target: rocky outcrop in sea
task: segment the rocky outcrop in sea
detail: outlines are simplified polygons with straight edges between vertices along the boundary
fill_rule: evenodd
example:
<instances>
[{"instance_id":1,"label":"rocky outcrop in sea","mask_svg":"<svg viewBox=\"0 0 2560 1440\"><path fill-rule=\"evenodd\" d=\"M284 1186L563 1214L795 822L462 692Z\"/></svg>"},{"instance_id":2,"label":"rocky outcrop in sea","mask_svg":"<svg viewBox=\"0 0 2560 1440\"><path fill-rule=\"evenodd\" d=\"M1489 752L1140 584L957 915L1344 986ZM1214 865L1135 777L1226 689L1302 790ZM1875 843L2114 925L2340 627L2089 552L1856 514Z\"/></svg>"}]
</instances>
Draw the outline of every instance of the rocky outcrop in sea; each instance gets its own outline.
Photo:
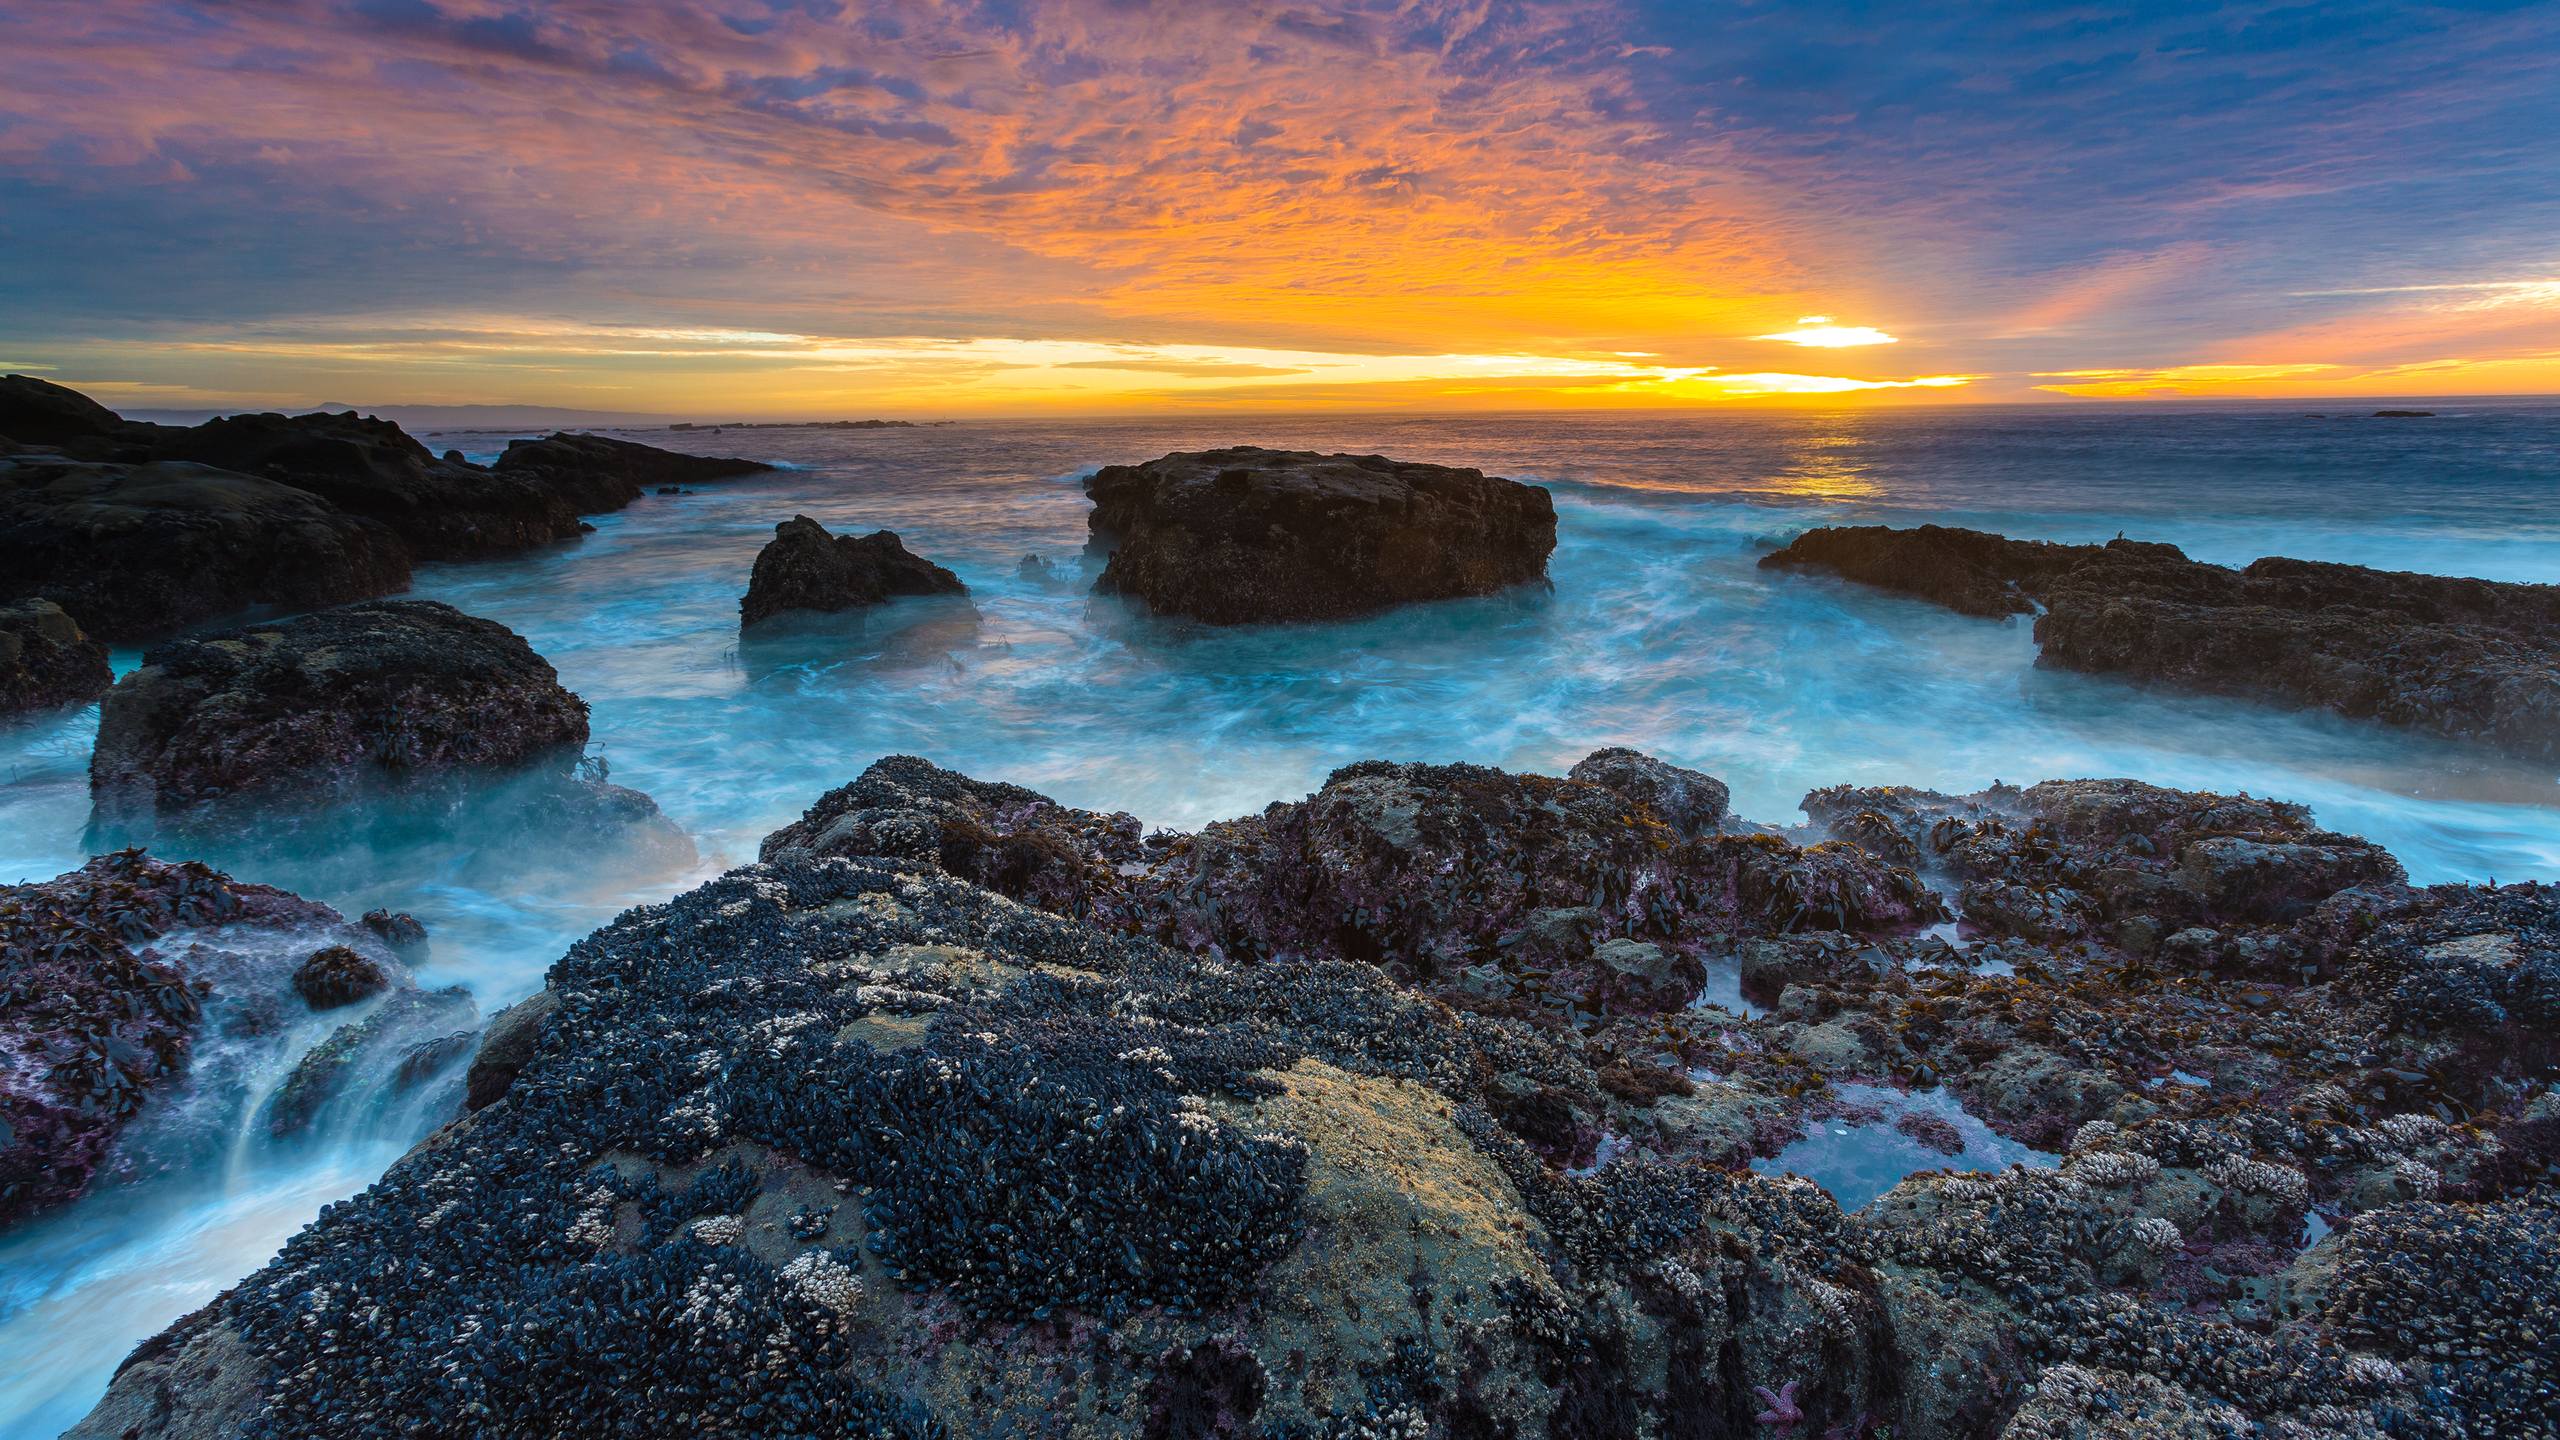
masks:
<instances>
[{"instance_id":1,"label":"rocky outcrop in sea","mask_svg":"<svg viewBox=\"0 0 2560 1440\"><path fill-rule=\"evenodd\" d=\"M1619 750L1561 780L1458 766L1352 765L1310 799L1184 837L902 759L884 762L769 841L764 861L622 918L569 951L473 1066L472 1109L226 1296L139 1350L79 1436L577 1433L1642 1436L2529 1435L2559 1426L2560 1102L2553 1093L2560 894L2538 886L2409 888L2388 856L2279 803L2090 780L1957 797L1874 788L1811 796L1820 840L1733 821L1713 779ZM1845 1210L1789 1157L1844 1136L1884 1136L1926 1157L1871 1203ZM1985 1122L2030 1163L1969 1172ZM1657 967L1689 1000L1622 989Z\"/></svg>"},{"instance_id":2,"label":"rocky outcrop in sea","mask_svg":"<svg viewBox=\"0 0 2560 1440\"><path fill-rule=\"evenodd\" d=\"M606 437L565 435L518 443L492 468L434 455L392 423L355 414L238 414L186 428L126 420L74 391L26 376L0 377L0 601L37 596L58 603L91 633L109 641L146 638L258 604L310 608L387 594L405 587L414 561L491 556L575 537L585 515L620 509L653 484L721 478L770 468L756 461L685 455Z\"/></svg>"},{"instance_id":3,"label":"rocky outcrop in sea","mask_svg":"<svg viewBox=\"0 0 2560 1440\"><path fill-rule=\"evenodd\" d=\"M1362 456L1324 455L1243 446L1172 454L1142 464L1105 466L1084 483L1092 501L1090 551L1109 554L1095 592L1131 596L1155 612L1222 624L1341 619L1416 601L1483 595L1543 580L1555 539L1555 514L1547 490L1472 470Z\"/></svg>"},{"instance_id":4,"label":"rocky outcrop in sea","mask_svg":"<svg viewBox=\"0 0 2560 1440\"><path fill-rule=\"evenodd\" d=\"M950 570L909 552L895 533L883 530L859 537L834 535L805 514L777 524L774 538L759 551L741 607L741 625L750 625L787 612L835 612L874 606L897 596L965 595L968 589Z\"/></svg>"},{"instance_id":5,"label":"rocky outcrop in sea","mask_svg":"<svg viewBox=\"0 0 2560 1440\"><path fill-rule=\"evenodd\" d=\"M1764 567L1821 570L1986 617L2034 613L2042 664L2370 719L2478 743L2532 760L2560 759L2560 585L2531 585L2395 572L2269 556L2238 570L2192 561L2174 546L2118 539L2103 545L2063 545L1930 525L1903 530L1872 526L1816 528L1762 559Z\"/></svg>"},{"instance_id":6,"label":"rocky outcrop in sea","mask_svg":"<svg viewBox=\"0 0 2560 1440\"><path fill-rule=\"evenodd\" d=\"M506 627L435 601L366 601L155 647L104 698L90 773L95 827L108 836L268 834L348 814L361 802L396 801L411 808L447 804L466 786L505 780L524 787L523 800L563 833L598 833L636 824L671 830L645 795L578 773L589 730L587 706L531 647Z\"/></svg>"}]
</instances>

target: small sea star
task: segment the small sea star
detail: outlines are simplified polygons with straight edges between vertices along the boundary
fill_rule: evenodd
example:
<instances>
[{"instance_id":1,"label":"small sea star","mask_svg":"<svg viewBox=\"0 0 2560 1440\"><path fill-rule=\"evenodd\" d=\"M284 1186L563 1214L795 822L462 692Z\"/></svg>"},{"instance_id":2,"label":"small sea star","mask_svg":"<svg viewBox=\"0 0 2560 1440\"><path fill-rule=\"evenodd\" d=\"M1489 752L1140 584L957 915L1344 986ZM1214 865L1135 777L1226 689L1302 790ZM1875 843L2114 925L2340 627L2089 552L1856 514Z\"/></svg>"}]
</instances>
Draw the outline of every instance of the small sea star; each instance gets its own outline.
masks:
<instances>
[{"instance_id":1,"label":"small sea star","mask_svg":"<svg viewBox=\"0 0 2560 1440\"><path fill-rule=\"evenodd\" d=\"M1776 1393L1763 1386L1754 1386L1754 1393L1766 1407L1755 1417L1760 1425L1776 1428L1783 1432L1792 1430L1803 1422L1804 1416L1795 1399L1799 1382L1789 1380Z\"/></svg>"}]
</instances>

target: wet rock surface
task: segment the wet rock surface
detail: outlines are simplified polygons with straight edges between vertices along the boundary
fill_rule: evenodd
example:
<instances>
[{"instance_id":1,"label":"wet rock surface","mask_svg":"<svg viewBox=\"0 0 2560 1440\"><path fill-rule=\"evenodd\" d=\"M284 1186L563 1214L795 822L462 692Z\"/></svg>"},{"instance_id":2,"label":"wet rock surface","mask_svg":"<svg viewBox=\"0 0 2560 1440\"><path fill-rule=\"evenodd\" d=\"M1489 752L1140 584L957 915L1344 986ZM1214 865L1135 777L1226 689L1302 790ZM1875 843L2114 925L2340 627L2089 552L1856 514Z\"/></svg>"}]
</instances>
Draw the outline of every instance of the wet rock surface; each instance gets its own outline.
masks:
<instances>
[{"instance_id":1,"label":"wet rock surface","mask_svg":"<svg viewBox=\"0 0 2560 1440\"><path fill-rule=\"evenodd\" d=\"M160 1112L152 1149L119 1154L116 1144L151 1105L169 1113L182 1090L250 1092L240 1066L265 1063L296 1038L292 1016L310 1006L351 1007L377 994L415 994L403 968L330 908L270 887L239 882L195 862L165 863L130 850L99 857L80 870L40 884L0 887L0 1226L78 1197L103 1178L129 1179L190 1161L202 1147L188 1143L190 1125L217 1137L226 1127L212 1118ZM388 1057L385 1046L415 1043L418 1036L369 1016L368 1040L344 1043L340 1080ZM346 1087L313 1085L307 1093L315 1110ZM469 1001L459 999L455 1029L472 1029Z\"/></svg>"},{"instance_id":2,"label":"wet rock surface","mask_svg":"<svg viewBox=\"0 0 2560 1440\"><path fill-rule=\"evenodd\" d=\"M315 823L359 800L392 797L431 807L480 782L521 781L523 804L571 834L656 820L655 806L636 792L589 779L576 769L588 732L587 707L525 642L505 627L431 601L370 601L157 647L105 697L91 770L94 825L108 834L234 833Z\"/></svg>"},{"instance_id":3,"label":"wet rock surface","mask_svg":"<svg viewBox=\"0 0 2560 1440\"><path fill-rule=\"evenodd\" d=\"M1762 560L1763 567L1817 570L1916 595L1970 615L2032 614L2042 664L2336 713L2440 734L2536 760L2560 759L2560 587L2411 574L2269 556L2238 570L2191 561L2173 546L2116 540L2100 546L2021 541L1970 530L1926 527L1829 527L1808 532Z\"/></svg>"},{"instance_id":4,"label":"wet rock surface","mask_svg":"<svg viewBox=\"0 0 2560 1440\"><path fill-rule=\"evenodd\" d=\"M2560 890L2406 885L2391 858L2284 803L2085 780L1951 797L1883 787L1816 792L1808 835L1767 834L1723 814L1710 778L1608 752L1562 780L1457 766L1351 765L1307 800L1182 836L896 757L768 839L765 861L623 918L564 955L542 995L495 1025L471 1076L474 1109L224 1299L138 1353L84 1433L109 1434L167 1396L146 1434L465 1433L542 1422L566 1432L1251 1435L2514 1436L2560 1426L2548 1337L2560 1320L2560 1112L2551 1007L2560 974ZM1753 1170L1813 1127L1892 1136L1919 1167L1851 1213L1805 1178ZM1961 1174L1988 1127L2039 1163Z\"/></svg>"},{"instance_id":5,"label":"wet rock surface","mask_svg":"<svg viewBox=\"0 0 2560 1440\"><path fill-rule=\"evenodd\" d=\"M37 599L0 605L0 717L33 710L54 708L93 700L113 682L113 676L105 648L81 630L77 622L52 601Z\"/></svg>"},{"instance_id":6,"label":"wet rock surface","mask_svg":"<svg viewBox=\"0 0 2560 1440\"><path fill-rule=\"evenodd\" d=\"M1219 624L1340 619L1410 602L1479 595L1542 580L1555 542L1555 515L1547 490L1471 470L1361 456L1278 451L1248 446L1168 455L1143 464L1106 466L1086 481L1093 549L1110 553L1095 591L1135 597L1154 611Z\"/></svg>"},{"instance_id":7,"label":"wet rock surface","mask_svg":"<svg viewBox=\"0 0 2560 1440\"><path fill-rule=\"evenodd\" d=\"M966 588L953 572L909 552L894 533L884 530L858 537L833 535L806 515L776 525L775 537L757 555L748 589L741 601L741 623L747 626L788 611L834 612L880 604L895 596L966 595Z\"/></svg>"},{"instance_id":8,"label":"wet rock surface","mask_svg":"<svg viewBox=\"0 0 2560 1440\"><path fill-rule=\"evenodd\" d=\"M255 605L317 607L389 593L405 587L414 561L490 556L575 537L583 515L619 509L654 484L724 478L770 468L755 461L686 455L601 436L563 435L517 443L491 468L431 453L395 424L353 413L234 415L185 428L124 420L75 391L23 376L0 377L0 576L0 599L38 595L58 602L92 632L111 641L153 635Z\"/></svg>"}]
</instances>

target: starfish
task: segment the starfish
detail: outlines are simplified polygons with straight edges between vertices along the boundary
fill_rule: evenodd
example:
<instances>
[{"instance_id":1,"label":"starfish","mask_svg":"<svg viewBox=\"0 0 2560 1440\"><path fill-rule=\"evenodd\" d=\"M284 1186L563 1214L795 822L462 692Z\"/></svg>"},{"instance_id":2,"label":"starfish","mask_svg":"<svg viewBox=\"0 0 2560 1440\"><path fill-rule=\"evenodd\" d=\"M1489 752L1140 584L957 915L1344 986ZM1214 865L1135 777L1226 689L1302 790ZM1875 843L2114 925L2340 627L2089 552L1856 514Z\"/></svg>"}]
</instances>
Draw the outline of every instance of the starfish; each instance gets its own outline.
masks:
<instances>
[{"instance_id":1,"label":"starfish","mask_svg":"<svg viewBox=\"0 0 2560 1440\"><path fill-rule=\"evenodd\" d=\"M1755 1394L1766 1407L1755 1417L1759 1424L1775 1428L1783 1432L1791 1431L1803 1422L1804 1416L1795 1399L1799 1382L1789 1380L1776 1393L1763 1386L1753 1386Z\"/></svg>"}]
</instances>

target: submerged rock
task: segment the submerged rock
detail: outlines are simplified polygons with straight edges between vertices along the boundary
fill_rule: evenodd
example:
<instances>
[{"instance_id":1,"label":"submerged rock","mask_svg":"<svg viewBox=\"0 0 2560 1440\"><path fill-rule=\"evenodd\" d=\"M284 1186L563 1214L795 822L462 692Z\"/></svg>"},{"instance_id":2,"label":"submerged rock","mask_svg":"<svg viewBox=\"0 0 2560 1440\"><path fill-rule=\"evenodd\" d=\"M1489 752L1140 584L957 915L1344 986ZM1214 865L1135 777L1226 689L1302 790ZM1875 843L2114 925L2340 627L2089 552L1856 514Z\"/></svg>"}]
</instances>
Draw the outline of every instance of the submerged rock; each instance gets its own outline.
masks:
<instances>
[{"instance_id":1,"label":"submerged rock","mask_svg":"<svg viewBox=\"0 0 2560 1440\"><path fill-rule=\"evenodd\" d=\"M228 1142L236 1123L219 1114L189 1114L163 1095L183 1088L200 1110L244 1107L256 1090L252 1073L292 1053L306 996L344 1006L378 993L409 991L407 973L364 933L327 907L266 886L241 883L192 861L170 865L124 850L45 883L0 888L0 1226L79 1196L105 1175L134 1176L187 1164ZM118 1153L116 1144L149 1113L155 1142L146 1153ZM348 1068L384 1059L381 1045L343 1046ZM397 1027L377 1022L372 1031L385 1044L406 1038ZM466 999L457 1024L471 1024Z\"/></svg>"},{"instance_id":2,"label":"submerged rock","mask_svg":"<svg viewBox=\"0 0 2560 1440\"><path fill-rule=\"evenodd\" d=\"M2044 610L2034 624L2043 664L2371 719L2486 745L2533 760L2560 758L2560 586L2490 582L2268 557L2239 570L2193 562L2172 546L2116 540L2101 546L2019 541L1975 531L1924 525L1911 530L1841 526L1810 531L1761 560L1764 567L1814 569L1921 596L1966 613L1995 616Z\"/></svg>"},{"instance_id":3,"label":"submerged rock","mask_svg":"<svg viewBox=\"0 0 2560 1440\"><path fill-rule=\"evenodd\" d=\"M0 716L95 700L114 680L105 648L87 635L61 607L48 600L36 599L0 605Z\"/></svg>"},{"instance_id":4,"label":"submerged rock","mask_svg":"<svg viewBox=\"0 0 2560 1440\"><path fill-rule=\"evenodd\" d=\"M638 825L673 833L647 796L590 776L578 756L588 736L587 706L523 640L505 627L431 601L374 601L157 647L105 697L91 767L93 825L109 835L176 833L252 839L361 818L359 805L379 805L385 824L397 813L438 810L477 786L502 790L526 819L556 836L609 835Z\"/></svg>"},{"instance_id":5,"label":"submerged rock","mask_svg":"<svg viewBox=\"0 0 2560 1440\"><path fill-rule=\"evenodd\" d=\"M966 595L966 587L951 571L908 552L895 533L884 530L860 537L832 535L807 515L777 524L775 536L757 555L748 590L741 600L741 624L752 625L777 614L792 611L834 612L879 604L894 596Z\"/></svg>"},{"instance_id":6,"label":"submerged rock","mask_svg":"<svg viewBox=\"0 0 2560 1440\"><path fill-rule=\"evenodd\" d=\"M1094 589L1135 597L1155 611L1220 624L1341 619L1415 601L1482 595L1543 579L1555 539L1555 515L1546 489L1463 469L1361 456L1235 448L1175 453L1138 465L1108 465L1087 480L1093 548L1111 556Z\"/></svg>"}]
</instances>

